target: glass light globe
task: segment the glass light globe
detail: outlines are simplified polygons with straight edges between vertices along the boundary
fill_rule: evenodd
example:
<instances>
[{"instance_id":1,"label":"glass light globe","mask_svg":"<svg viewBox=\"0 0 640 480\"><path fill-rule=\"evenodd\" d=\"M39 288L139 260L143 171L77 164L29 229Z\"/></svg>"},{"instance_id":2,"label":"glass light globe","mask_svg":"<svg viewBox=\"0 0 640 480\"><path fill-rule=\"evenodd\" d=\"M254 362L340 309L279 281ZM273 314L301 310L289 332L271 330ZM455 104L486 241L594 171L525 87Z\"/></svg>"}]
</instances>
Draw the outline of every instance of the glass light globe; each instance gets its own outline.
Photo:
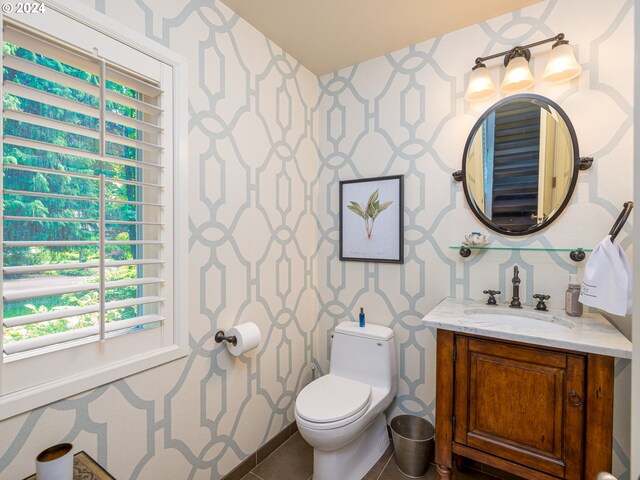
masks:
<instances>
[{"instance_id":1,"label":"glass light globe","mask_svg":"<svg viewBox=\"0 0 640 480\"><path fill-rule=\"evenodd\" d=\"M496 88L490 75L486 67L484 65L473 69L469 81L468 87L464 97L469 102L475 102L487 99L496 93Z\"/></svg>"},{"instance_id":2,"label":"glass light globe","mask_svg":"<svg viewBox=\"0 0 640 480\"><path fill-rule=\"evenodd\" d=\"M545 83L557 83L569 80L578 76L581 72L582 68L576 59L572 48L567 42L554 47L551 52L542 78Z\"/></svg>"},{"instance_id":3,"label":"glass light globe","mask_svg":"<svg viewBox=\"0 0 640 480\"><path fill-rule=\"evenodd\" d=\"M501 85L500 90L505 93L514 93L526 90L535 84L535 80L529 68L528 61L521 55L510 60L506 68L505 76Z\"/></svg>"}]
</instances>

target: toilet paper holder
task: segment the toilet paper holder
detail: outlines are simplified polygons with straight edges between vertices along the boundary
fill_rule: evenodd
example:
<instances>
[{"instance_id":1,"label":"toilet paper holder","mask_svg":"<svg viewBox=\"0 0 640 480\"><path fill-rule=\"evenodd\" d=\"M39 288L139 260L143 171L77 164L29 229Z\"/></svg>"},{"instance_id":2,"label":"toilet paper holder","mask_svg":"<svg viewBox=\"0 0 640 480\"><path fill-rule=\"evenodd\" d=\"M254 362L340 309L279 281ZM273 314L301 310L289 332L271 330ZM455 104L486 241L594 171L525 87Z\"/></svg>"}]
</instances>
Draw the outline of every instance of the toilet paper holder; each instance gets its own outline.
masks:
<instances>
[{"instance_id":1,"label":"toilet paper holder","mask_svg":"<svg viewBox=\"0 0 640 480\"><path fill-rule=\"evenodd\" d=\"M261 340L261 334L258 326L253 322L246 322L233 326L226 331L221 330L217 331L214 338L217 343L221 343L226 342L226 346L231 355L236 356L245 354L258 347Z\"/></svg>"},{"instance_id":2,"label":"toilet paper holder","mask_svg":"<svg viewBox=\"0 0 640 480\"><path fill-rule=\"evenodd\" d=\"M235 346L237 345L237 339L235 335L226 336L224 330L220 330L215 333L214 339L216 343L221 343L224 341L228 342Z\"/></svg>"}]
</instances>

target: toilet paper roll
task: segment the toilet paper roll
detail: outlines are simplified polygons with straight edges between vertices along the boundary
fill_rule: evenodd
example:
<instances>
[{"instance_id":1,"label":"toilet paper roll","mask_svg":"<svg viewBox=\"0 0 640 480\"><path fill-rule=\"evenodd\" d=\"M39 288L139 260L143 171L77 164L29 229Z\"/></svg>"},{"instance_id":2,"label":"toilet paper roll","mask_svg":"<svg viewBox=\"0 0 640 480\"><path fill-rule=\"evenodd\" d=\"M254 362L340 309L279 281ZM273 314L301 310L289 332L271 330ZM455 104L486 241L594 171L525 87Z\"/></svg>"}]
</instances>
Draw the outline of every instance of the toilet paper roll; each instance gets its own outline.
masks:
<instances>
[{"instance_id":1,"label":"toilet paper roll","mask_svg":"<svg viewBox=\"0 0 640 480\"><path fill-rule=\"evenodd\" d=\"M236 326L228 330L227 335L236 337L237 341L235 347L231 342L227 342L227 346L230 353L235 356L238 356L247 352L257 347L261 339L261 334L257 325L252 322L248 322Z\"/></svg>"}]
</instances>

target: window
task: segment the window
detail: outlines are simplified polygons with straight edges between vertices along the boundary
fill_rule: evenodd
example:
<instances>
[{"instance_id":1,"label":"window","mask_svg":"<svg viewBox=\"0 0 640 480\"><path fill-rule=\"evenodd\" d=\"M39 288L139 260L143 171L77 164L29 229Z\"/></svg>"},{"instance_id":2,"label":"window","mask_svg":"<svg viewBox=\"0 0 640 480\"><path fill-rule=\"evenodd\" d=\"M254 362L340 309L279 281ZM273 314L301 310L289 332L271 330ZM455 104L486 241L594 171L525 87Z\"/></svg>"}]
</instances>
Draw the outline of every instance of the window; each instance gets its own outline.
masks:
<instances>
[{"instance_id":1,"label":"window","mask_svg":"<svg viewBox=\"0 0 640 480\"><path fill-rule=\"evenodd\" d=\"M177 152L185 148L183 114L177 88L182 61L173 54L136 36L123 35L123 28L79 5L62 7L53 3L43 14L30 14L28 26L20 16L3 19L3 32L2 321L2 361L0 365L0 419L184 355L186 317L178 287L185 288L183 275L184 215L174 215L183 194L184 173ZM101 19L100 26L90 26L87 17L78 18L78 11Z\"/></svg>"}]
</instances>

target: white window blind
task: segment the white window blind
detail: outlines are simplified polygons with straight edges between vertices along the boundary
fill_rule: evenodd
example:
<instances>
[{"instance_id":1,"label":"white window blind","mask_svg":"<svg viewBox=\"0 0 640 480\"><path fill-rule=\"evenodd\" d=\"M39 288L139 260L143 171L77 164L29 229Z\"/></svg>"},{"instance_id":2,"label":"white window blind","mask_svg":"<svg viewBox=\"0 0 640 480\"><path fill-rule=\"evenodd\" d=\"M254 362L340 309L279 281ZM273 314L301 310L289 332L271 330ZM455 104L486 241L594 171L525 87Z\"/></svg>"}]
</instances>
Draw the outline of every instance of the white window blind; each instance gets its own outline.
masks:
<instances>
[{"instance_id":1,"label":"white window blind","mask_svg":"<svg viewBox=\"0 0 640 480\"><path fill-rule=\"evenodd\" d=\"M3 62L2 289L2 362L0 370L0 397L72 375L78 375L174 344L174 184L172 68L98 32L82 32L83 47L77 47L67 38L60 38L5 18L3 23ZM59 18L61 37L72 18L51 12Z\"/></svg>"}]
</instances>

